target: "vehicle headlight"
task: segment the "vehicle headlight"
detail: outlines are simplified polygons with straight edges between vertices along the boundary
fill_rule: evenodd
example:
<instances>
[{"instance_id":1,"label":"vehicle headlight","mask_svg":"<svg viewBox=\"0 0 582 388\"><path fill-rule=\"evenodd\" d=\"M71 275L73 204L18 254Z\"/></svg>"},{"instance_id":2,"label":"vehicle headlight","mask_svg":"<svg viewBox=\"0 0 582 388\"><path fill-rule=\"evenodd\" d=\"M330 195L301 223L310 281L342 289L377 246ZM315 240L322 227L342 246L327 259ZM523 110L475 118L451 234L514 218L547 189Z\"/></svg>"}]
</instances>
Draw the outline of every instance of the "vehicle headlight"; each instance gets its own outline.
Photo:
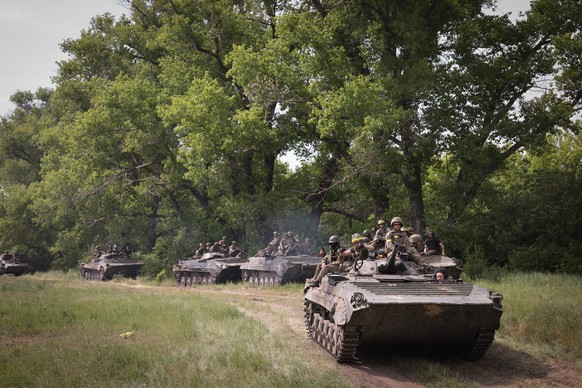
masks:
<instances>
[{"instance_id":1,"label":"vehicle headlight","mask_svg":"<svg viewBox=\"0 0 582 388\"><path fill-rule=\"evenodd\" d=\"M503 295L499 293L496 293L490 290L489 297L493 302L496 307L502 308Z\"/></svg>"},{"instance_id":2,"label":"vehicle headlight","mask_svg":"<svg viewBox=\"0 0 582 388\"><path fill-rule=\"evenodd\" d=\"M354 308L358 308L361 307L367 303L365 296L361 293L359 292L357 292L353 294L351 298L351 304Z\"/></svg>"}]
</instances>

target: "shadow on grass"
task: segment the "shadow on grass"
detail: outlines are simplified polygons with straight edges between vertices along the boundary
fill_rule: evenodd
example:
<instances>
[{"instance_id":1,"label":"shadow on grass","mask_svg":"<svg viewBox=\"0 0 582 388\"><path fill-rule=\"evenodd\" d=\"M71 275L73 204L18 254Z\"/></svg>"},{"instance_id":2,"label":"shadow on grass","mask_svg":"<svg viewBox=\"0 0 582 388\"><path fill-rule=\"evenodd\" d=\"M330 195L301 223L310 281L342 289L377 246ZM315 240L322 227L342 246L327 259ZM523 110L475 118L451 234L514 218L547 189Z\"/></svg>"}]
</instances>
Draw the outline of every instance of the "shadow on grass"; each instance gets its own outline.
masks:
<instances>
[{"instance_id":1,"label":"shadow on grass","mask_svg":"<svg viewBox=\"0 0 582 388\"><path fill-rule=\"evenodd\" d=\"M528 354L500 344L494 343L480 361L466 361L459 354L458 349L432 348L412 346L361 347L358 352L356 362L350 365L355 369L364 370L373 375L387 377L405 382L436 383L437 386L442 386L444 381L451 379L457 382L461 386L465 385L492 386L510 386L528 380L542 380L548 376L550 367L539 360Z\"/></svg>"}]
</instances>

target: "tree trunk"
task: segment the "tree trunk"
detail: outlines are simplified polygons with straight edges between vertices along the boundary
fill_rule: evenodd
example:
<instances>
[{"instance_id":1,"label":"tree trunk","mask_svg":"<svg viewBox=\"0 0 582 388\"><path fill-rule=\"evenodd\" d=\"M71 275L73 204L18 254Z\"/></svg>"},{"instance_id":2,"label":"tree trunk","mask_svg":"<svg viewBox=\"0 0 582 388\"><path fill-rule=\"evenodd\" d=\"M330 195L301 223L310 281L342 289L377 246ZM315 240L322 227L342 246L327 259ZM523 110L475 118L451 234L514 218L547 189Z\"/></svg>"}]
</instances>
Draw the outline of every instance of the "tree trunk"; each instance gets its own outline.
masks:
<instances>
[{"instance_id":1,"label":"tree trunk","mask_svg":"<svg viewBox=\"0 0 582 388\"><path fill-rule=\"evenodd\" d=\"M410 174L403 176L403 182L408 192L409 198L410 213L413 227L416 232L420 234L425 230L425 218L423 196L421 174L421 169L419 165L414 165L412 168L412 174Z\"/></svg>"},{"instance_id":2,"label":"tree trunk","mask_svg":"<svg viewBox=\"0 0 582 388\"><path fill-rule=\"evenodd\" d=\"M327 161L323 177L318 186L316 192L308 196L306 202L311 205L311 210L309 216L309 223L307 233L311 236L316 236L319 227L321 216L323 212L325 201L328 191L331 187L337 174L339 167L339 160L335 157L333 157Z\"/></svg>"},{"instance_id":3,"label":"tree trunk","mask_svg":"<svg viewBox=\"0 0 582 388\"><path fill-rule=\"evenodd\" d=\"M158 213L159 209L160 197L155 194L152 198L151 214L149 218L146 238L146 253L151 253L156 244L157 240L157 235Z\"/></svg>"}]
</instances>

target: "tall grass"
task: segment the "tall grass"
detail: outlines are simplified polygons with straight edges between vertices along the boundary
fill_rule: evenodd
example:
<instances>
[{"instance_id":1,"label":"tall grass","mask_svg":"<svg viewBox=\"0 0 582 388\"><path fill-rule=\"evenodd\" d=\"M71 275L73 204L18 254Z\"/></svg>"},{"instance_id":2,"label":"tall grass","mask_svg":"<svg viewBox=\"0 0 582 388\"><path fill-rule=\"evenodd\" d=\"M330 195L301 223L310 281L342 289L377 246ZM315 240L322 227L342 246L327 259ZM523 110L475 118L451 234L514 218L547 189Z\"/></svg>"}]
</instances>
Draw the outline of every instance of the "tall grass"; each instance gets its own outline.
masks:
<instances>
[{"instance_id":1,"label":"tall grass","mask_svg":"<svg viewBox=\"0 0 582 388\"><path fill-rule=\"evenodd\" d=\"M483 286L494 289L504 295L504 308L498 340L541 357L551 359L567 359L573 361L581 361L582 354L582 278L578 276L562 274L517 273L504 275L499 281L479 281Z\"/></svg>"},{"instance_id":2,"label":"tall grass","mask_svg":"<svg viewBox=\"0 0 582 388\"><path fill-rule=\"evenodd\" d=\"M44 275L0 278L0 358L1 372L0 387L52 386L73 387L84 386L140 386L157 387L180 386L200 387L217 386L282 386L344 385L331 369L316 367L296 352L289 352L290 345L285 333L272 334L265 325L242 312L232 304L207 298L190 289L151 287L130 284L72 281L65 274L52 277Z\"/></svg>"},{"instance_id":3,"label":"tall grass","mask_svg":"<svg viewBox=\"0 0 582 388\"><path fill-rule=\"evenodd\" d=\"M0 278L0 387L55 386L71 387L86 386L144 386L161 387L174 386L211 387L218 386L257 387L345 386L353 384L342 379L337 365L296 327L298 319L290 320L286 314L300 310L302 302L302 285L290 285L269 289L249 289L239 284L220 285L190 289L175 287L172 281L165 283L116 279L110 282L81 282L76 273L49 273ZM537 274L504 274L494 280L479 280L474 283L504 294L504 312L495 342L482 362L470 363L417 354L414 350L399 352L387 347L381 357L393 370L431 387L465 387L470 386L516 384L528 386L524 379L529 375L542 376L547 364L569 363L582 374L582 307L578 301L582 292L582 279L576 276ZM521 372L508 380L487 380L488 366L506 364L504 374L515 369ZM263 302L268 295L271 302L284 294L284 303L296 299L297 303L286 311L276 304ZM534 376L529 386L539 385Z\"/></svg>"}]
</instances>

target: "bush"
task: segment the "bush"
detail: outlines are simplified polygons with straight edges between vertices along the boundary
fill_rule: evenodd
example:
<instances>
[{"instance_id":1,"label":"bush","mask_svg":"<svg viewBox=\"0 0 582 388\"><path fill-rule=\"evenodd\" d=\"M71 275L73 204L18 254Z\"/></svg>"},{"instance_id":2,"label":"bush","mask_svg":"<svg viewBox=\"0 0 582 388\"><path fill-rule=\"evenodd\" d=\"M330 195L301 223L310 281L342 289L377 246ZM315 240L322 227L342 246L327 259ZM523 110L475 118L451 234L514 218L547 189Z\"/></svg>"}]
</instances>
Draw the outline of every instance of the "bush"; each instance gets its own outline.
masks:
<instances>
[{"instance_id":1,"label":"bush","mask_svg":"<svg viewBox=\"0 0 582 388\"><path fill-rule=\"evenodd\" d=\"M171 270L174 261L166 258L160 258L153 254L143 254L135 253L134 258L139 261L142 261L144 264L141 270L141 275L146 277L150 279L155 279L159 281L160 276L165 277L169 277L172 272Z\"/></svg>"}]
</instances>

